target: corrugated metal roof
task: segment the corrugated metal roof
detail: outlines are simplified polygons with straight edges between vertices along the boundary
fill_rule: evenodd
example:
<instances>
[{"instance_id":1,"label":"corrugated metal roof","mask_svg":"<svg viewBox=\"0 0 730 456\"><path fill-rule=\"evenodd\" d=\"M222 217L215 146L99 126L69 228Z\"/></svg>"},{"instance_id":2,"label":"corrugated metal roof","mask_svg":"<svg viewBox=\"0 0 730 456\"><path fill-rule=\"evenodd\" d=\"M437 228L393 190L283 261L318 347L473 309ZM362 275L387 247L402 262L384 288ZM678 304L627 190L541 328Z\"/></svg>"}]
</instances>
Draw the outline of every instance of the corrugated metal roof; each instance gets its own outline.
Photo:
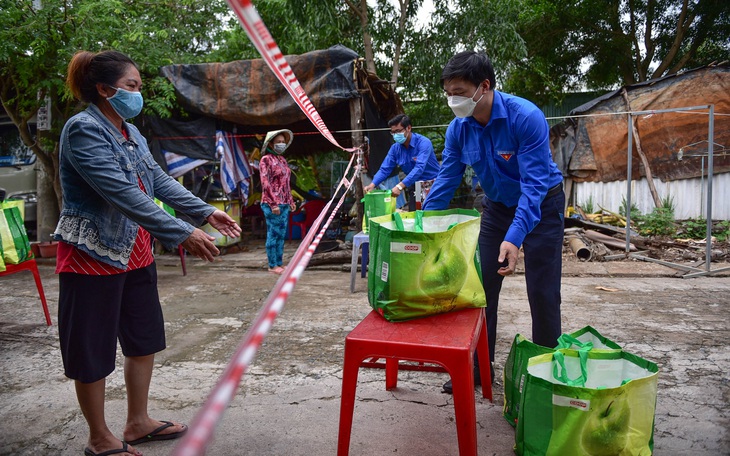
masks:
<instances>
[{"instance_id":1,"label":"corrugated metal roof","mask_svg":"<svg viewBox=\"0 0 730 456\"><path fill-rule=\"evenodd\" d=\"M551 146L554 158L565 175L577 181L611 181L624 179L627 173L628 112L645 112L632 117L636 133L631 135L634 140L632 174L637 178L647 175L647 170L639 157L638 141L652 176L665 180L693 178L700 175L700 160L680 160L680 152L686 153L690 147L694 154L707 153L709 105L714 105L714 141L717 150L729 148L730 139L730 64L718 64L626 87L626 93L612 92L573 109L571 113L582 117L569 117L566 121L551 128ZM730 155L718 156L715 165L715 173L730 172ZM687 111L691 106L696 110Z\"/></svg>"},{"instance_id":2,"label":"corrugated metal roof","mask_svg":"<svg viewBox=\"0 0 730 456\"><path fill-rule=\"evenodd\" d=\"M549 124L551 127L563 121L568 114L578 106L582 105L598 96L600 96L602 92L578 92L566 94L562 103L558 104L550 103L541 107L541 109L547 119Z\"/></svg>"}]
</instances>

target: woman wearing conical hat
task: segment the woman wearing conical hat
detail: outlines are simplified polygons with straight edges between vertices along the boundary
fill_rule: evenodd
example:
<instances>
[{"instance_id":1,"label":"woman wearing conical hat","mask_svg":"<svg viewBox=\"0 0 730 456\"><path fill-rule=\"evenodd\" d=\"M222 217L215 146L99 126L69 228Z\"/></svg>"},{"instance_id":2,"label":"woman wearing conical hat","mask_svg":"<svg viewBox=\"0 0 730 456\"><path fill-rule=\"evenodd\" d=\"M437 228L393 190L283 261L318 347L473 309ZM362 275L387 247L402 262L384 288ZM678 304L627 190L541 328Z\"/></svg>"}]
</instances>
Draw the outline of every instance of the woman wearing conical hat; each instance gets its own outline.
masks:
<instances>
[{"instance_id":1,"label":"woman wearing conical hat","mask_svg":"<svg viewBox=\"0 0 730 456\"><path fill-rule=\"evenodd\" d=\"M266 248L268 260L268 271L275 274L280 274L284 271L283 264L283 250L285 237L287 232L289 213L296 208L291 192L290 181L291 172L283 155L293 141L293 133L289 130L283 129L267 132L261 150L262 156L259 165L262 193L261 207L265 217L267 227Z\"/></svg>"}]
</instances>

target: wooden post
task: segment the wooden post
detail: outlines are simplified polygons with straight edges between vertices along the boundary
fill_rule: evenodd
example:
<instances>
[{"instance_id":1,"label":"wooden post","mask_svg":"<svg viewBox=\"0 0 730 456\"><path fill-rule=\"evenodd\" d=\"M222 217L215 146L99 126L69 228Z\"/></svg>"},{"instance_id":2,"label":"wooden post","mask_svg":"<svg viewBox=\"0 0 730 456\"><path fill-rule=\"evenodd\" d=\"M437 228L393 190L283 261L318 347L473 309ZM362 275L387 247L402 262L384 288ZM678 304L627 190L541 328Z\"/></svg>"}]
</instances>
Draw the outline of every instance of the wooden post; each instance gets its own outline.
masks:
<instances>
[{"instance_id":1,"label":"wooden post","mask_svg":"<svg viewBox=\"0 0 730 456\"><path fill-rule=\"evenodd\" d=\"M364 136L362 130L364 126L363 110L362 103L362 97L350 99L350 117L352 145L354 147L358 147L362 145L364 141ZM363 197L363 187L360 172L355 175L354 189L357 219L358 224L362 224L364 209L362 201ZM353 70L353 78L356 89L362 95L358 82L357 74L358 70L358 61L356 61ZM360 157L360 163L362 166L362 157Z\"/></svg>"},{"instance_id":2,"label":"wooden post","mask_svg":"<svg viewBox=\"0 0 730 456\"><path fill-rule=\"evenodd\" d=\"M661 207L662 204L653 181L653 177L648 160L642 149L636 122L638 121L635 118L632 122L633 137L636 145L636 149L639 156L645 169L645 173L652 196L656 207ZM622 89L622 95L626 103L627 109L630 113L631 109L626 89ZM628 212L631 208L626 208Z\"/></svg>"}]
</instances>

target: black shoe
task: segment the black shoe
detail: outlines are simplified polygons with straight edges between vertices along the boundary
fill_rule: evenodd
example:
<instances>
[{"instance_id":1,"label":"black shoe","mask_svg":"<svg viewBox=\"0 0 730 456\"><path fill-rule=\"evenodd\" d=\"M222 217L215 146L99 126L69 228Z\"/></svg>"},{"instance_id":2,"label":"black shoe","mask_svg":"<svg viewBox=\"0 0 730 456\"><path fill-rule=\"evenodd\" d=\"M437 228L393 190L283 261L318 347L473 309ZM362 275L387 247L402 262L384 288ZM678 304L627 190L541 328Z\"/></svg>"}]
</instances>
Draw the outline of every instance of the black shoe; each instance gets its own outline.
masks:
<instances>
[{"instance_id":1,"label":"black shoe","mask_svg":"<svg viewBox=\"0 0 730 456\"><path fill-rule=\"evenodd\" d=\"M475 366L474 373L474 386L481 386L481 379L480 372L477 365ZM448 394L453 394L452 381L448 380L442 387L442 392ZM494 368L492 363L491 366L491 383L494 384Z\"/></svg>"}]
</instances>

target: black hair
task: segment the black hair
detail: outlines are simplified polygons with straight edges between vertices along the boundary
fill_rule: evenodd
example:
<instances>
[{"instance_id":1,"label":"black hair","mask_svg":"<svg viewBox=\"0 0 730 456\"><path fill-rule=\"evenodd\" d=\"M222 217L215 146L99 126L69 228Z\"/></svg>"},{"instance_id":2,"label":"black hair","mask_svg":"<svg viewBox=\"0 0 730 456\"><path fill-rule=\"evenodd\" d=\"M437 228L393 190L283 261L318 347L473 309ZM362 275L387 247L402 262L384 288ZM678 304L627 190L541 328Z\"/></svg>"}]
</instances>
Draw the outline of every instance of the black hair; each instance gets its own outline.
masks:
<instances>
[{"instance_id":1,"label":"black hair","mask_svg":"<svg viewBox=\"0 0 730 456\"><path fill-rule=\"evenodd\" d=\"M495 86L495 72L491 61L485 52L465 51L457 54L451 58L443 69L440 81L442 88L446 81L454 79L461 79L479 86L484 80L488 80L490 85L490 90L494 90Z\"/></svg>"},{"instance_id":2,"label":"black hair","mask_svg":"<svg viewBox=\"0 0 730 456\"><path fill-rule=\"evenodd\" d=\"M388 126L390 127L398 125L400 125L405 128L411 126L411 122L409 117L405 114L399 114L394 117L388 121Z\"/></svg>"},{"instance_id":3,"label":"black hair","mask_svg":"<svg viewBox=\"0 0 730 456\"><path fill-rule=\"evenodd\" d=\"M133 60L124 54L117 51L109 50L97 53L86 51L79 51L73 57L68 66L67 85L72 93L77 99L89 103L98 103L100 96L96 88L96 83L102 83L113 87L131 65L138 68Z\"/></svg>"}]
</instances>

